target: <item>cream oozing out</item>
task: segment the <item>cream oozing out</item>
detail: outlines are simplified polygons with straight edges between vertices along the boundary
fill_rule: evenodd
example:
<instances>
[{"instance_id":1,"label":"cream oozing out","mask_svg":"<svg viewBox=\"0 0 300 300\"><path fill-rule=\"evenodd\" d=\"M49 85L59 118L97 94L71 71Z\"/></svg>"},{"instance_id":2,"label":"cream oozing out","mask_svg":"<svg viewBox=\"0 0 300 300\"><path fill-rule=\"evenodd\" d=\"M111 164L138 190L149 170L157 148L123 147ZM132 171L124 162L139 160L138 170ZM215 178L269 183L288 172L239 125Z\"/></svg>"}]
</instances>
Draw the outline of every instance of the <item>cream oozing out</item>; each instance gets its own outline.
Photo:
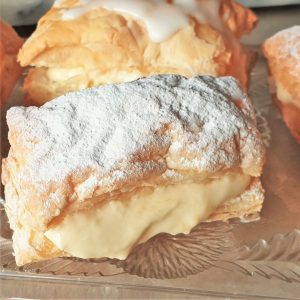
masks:
<instances>
[{"instance_id":1,"label":"cream oozing out","mask_svg":"<svg viewBox=\"0 0 300 300\"><path fill-rule=\"evenodd\" d=\"M249 186L251 179L249 175L229 173L219 178L212 179L208 182L183 184L164 186L159 186L154 189L150 187L142 192L136 194L129 200L113 200L91 210L87 210L68 215L58 224L50 228L45 234L58 248L74 256L86 259L104 257L125 259L134 246L143 242L161 232L173 234L182 233L187 233L199 222L207 219L212 212L221 204L242 194ZM82 235L80 240L78 234Z\"/></svg>"},{"instance_id":2,"label":"cream oozing out","mask_svg":"<svg viewBox=\"0 0 300 300\"><path fill-rule=\"evenodd\" d=\"M222 31L223 27L222 21L219 15L219 12L221 0L174 0L172 4L168 4L166 0L81 0L79 6L68 9L61 9L62 20L73 20L92 10L99 8L103 8L130 15L131 16L144 22L149 33L150 39L154 42L161 42L167 39L180 29L188 26L190 16L194 17L201 23L207 23Z\"/></svg>"}]
</instances>

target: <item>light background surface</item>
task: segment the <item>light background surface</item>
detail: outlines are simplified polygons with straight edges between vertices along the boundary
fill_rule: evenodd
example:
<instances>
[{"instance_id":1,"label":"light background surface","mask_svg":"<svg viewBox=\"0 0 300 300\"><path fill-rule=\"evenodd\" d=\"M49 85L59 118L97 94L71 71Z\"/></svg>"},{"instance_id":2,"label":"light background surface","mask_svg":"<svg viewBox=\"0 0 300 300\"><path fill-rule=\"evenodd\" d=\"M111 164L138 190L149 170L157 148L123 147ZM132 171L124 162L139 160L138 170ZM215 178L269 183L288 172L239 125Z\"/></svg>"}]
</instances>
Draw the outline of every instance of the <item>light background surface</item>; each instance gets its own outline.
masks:
<instances>
[{"instance_id":1,"label":"light background surface","mask_svg":"<svg viewBox=\"0 0 300 300\"><path fill-rule=\"evenodd\" d=\"M22 25L28 25L36 23L39 18L47 11L54 1L55 0L0 0L0 17L7 21L9 23L15 26ZM283 5L300 4L300 0L236 0L250 7L262 7ZM209 1L215 1L211 0Z\"/></svg>"},{"instance_id":2,"label":"light background surface","mask_svg":"<svg viewBox=\"0 0 300 300\"><path fill-rule=\"evenodd\" d=\"M298 0L237 0L241 3L250 7L263 7L274 6L287 5L300 4L300 1Z\"/></svg>"}]
</instances>

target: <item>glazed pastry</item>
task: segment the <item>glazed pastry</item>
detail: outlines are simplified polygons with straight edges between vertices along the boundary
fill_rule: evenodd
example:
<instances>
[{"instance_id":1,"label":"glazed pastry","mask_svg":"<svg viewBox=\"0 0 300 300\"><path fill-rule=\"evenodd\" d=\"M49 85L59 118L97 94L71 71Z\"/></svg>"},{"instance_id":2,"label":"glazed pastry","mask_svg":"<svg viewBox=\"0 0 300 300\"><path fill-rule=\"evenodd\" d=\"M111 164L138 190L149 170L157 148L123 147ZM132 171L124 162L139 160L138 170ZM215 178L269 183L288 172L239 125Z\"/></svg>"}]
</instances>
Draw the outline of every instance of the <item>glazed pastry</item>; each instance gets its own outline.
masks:
<instances>
[{"instance_id":1,"label":"glazed pastry","mask_svg":"<svg viewBox=\"0 0 300 300\"><path fill-rule=\"evenodd\" d=\"M9 97L16 83L22 72L22 69L17 61L17 54L23 43L23 40L21 39L10 25L1 20L0 21L0 82L0 107L2 107L5 103Z\"/></svg>"},{"instance_id":2,"label":"glazed pastry","mask_svg":"<svg viewBox=\"0 0 300 300\"><path fill-rule=\"evenodd\" d=\"M53 8L41 19L35 32L26 42L19 55L19 60L22 66L32 66L24 85L29 103L39 105L64 93L100 85L130 81L155 74L180 74L188 77L198 75L212 75L216 76L231 75L239 79L244 88L248 82L248 73L253 57L240 43L239 39L242 35L251 31L257 22L257 18L253 12L231 0L176 0L172 1L162 0L80 0L65 0L56 2Z\"/></svg>"},{"instance_id":3,"label":"glazed pastry","mask_svg":"<svg viewBox=\"0 0 300 300\"><path fill-rule=\"evenodd\" d=\"M264 150L260 135L256 127L255 116L250 102L234 78L195 77L190 79L176 75L157 75L132 82L106 86L74 92L57 98L41 107L15 107L8 110L7 118L11 148L7 159L3 160L3 182L5 186L6 210L13 233L13 244L17 265L60 256L71 256L83 258L97 258L102 257L125 258L134 246L161 232L175 234L181 232L187 233L202 220L224 220L258 213L262 206L264 196L260 181L264 157Z\"/></svg>"},{"instance_id":4,"label":"glazed pastry","mask_svg":"<svg viewBox=\"0 0 300 300\"><path fill-rule=\"evenodd\" d=\"M270 82L272 91L276 93L275 101L281 112L284 120L296 140L300 143L300 26L296 26L284 30L276 34L265 42L263 46L263 50L268 62L271 78Z\"/></svg>"}]
</instances>

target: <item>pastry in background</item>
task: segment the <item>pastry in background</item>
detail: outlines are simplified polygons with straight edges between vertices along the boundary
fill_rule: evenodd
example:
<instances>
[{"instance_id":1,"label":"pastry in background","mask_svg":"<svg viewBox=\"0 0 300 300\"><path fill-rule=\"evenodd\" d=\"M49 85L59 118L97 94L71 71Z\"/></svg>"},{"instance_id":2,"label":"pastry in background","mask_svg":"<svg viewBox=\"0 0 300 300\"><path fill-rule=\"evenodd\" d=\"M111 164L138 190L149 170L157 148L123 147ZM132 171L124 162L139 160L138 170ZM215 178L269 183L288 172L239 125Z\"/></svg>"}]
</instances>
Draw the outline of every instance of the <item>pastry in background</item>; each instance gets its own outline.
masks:
<instances>
[{"instance_id":1,"label":"pastry in background","mask_svg":"<svg viewBox=\"0 0 300 300\"><path fill-rule=\"evenodd\" d=\"M240 44L239 40L242 35L251 32L257 21L256 15L250 10L232 0L176 0L172 1L162 0L121 0L117 1L99 0L76 1L72 0L63 0L55 3L52 9L39 21L37 29L26 42L19 55L20 65L32 67L25 82L25 89L28 101L33 104L40 105L47 101L65 93L99 85L130 81L155 74L179 74L189 77L201 74L218 76L231 75L238 79L245 89L248 83L248 73L254 58L247 49Z\"/></svg>"},{"instance_id":2,"label":"pastry in background","mask_svg":"<svg viewBox=\"0 0 300 300\"><path fill-rule=\"evenodd\" d=\"M264 159L264 147L256 125L254 110L247 96L242 92L236 79L229 77L215 78L206 76L187 79L178 75L158 75L131 82L97 87L67 94L40 107L13 107L8 111L7 118L11 148L8 158L3 161L3 183L5 187L6 210L13 232L13 244L16 261L18 265L61 256L79 257L84 259L106 257L124 259L134 247L161 232L176 234L180 232L187 233L201 221L224 220L236 217L241 218L260 212L264 197L260 180Z\"/></svg>"},{"instance_id":3,"label":"pastry in background","mask_svg":"<svg viewBox=\"0 0 300 300\"><path fill-rule=\"evenodd\" d=\"M271 79L270 82L271 88L275 93L276 95L274 99L282 114L284 120L296 140L300 143L300 26L295 26L279 32L265 41L263 45L263 51L268 62Z\"/></svg>"},{"instance_id":4,"label":"pastry in background","mask_svg":"<svg viewBox=\"0 0 300 300\"><path fill-rule=\"evenodd\" d=\"M2 107L10 96L13 89L16 83L22 72L22 68L17 61L17 55L23 43L23 41L17 34L11 26L0 19L0 107Z\"/></svg>"}]
</instances>

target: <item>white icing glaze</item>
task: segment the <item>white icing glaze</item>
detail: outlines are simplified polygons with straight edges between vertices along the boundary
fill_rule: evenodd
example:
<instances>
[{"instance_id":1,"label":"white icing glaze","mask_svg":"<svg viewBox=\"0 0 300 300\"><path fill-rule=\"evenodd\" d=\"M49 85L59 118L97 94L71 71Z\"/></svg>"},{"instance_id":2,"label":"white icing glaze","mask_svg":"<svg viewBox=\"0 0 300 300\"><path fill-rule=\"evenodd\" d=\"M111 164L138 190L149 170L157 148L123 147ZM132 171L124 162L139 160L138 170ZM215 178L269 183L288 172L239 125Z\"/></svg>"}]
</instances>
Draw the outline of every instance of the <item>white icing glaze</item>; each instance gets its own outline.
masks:
<instances>
[{"instance_id":1,"label":"white icing glaze","mask_svg":"<svg viewBox=\"0 0 300 300\"><path fill-rule=\"evenodd\" d=\"M174 0L172 4L168 4L166 0L80 0L81 5L73 8L61 10L62 18L64 20L71 20L79 17L84 14L89 12L94 9L99 8L103 8L130 15L131 16L144 22L149 33L151 40L155 42L160 42L168 38L178 30L189 25L189 17L192 16L196 18L200 23L209 23L221 31L223 30L223 25L219 15L220 3L221 0Z\"/></svg>"},{"instance_id":2,"label":"white icing glaze","mask_svg":"<svg viewBox=\"0 0 300 300\"><path fill-rule=\"evenodd\" d=\"M197 184L193 183L164 186L154 188L147 188L130 199L118 201L114 200L108 202L98 208L67 215L63 221L48 230L45 234L57 247L73 256L83 258L96 258L105 257L125 259L134 246L143 242L161 232L166 232L171 234L188 233L195 225L204 220L223 202L234 198L243 193L249 187L251 176L239 174L228 174L204 183ZM79 240L78 233L82 236Z\"/></svg>"}]
</instances>

